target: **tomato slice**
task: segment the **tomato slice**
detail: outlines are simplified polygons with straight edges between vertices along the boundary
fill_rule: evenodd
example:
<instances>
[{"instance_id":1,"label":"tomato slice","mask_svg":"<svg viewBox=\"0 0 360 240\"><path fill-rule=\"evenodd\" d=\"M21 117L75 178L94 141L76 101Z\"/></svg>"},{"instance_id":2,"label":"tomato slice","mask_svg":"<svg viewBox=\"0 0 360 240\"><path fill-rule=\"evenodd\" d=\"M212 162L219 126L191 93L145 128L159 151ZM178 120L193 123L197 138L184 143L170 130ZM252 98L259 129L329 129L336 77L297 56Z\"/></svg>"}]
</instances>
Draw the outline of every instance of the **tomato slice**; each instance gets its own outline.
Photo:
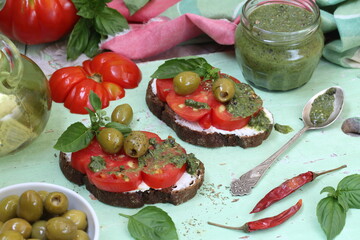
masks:
<instances>
[{"instance_id":1,"label":"tomato slice","mask_svg":"<svg viewBox=\"0 0 360 240\"><path fill-rule=\"evenodd\" d=\"M95 137L89 145L89 146L83 149L78 151L71 154L71 166L75 169L85 174L89 163L92 156L100 156L105 154L102 150L100 144L96 141Z\"/></svg>"},{"instance_id":2,"label":"tomato slice","mask_svg":"<svg viewBox=\"0 0 360 240\"><path fill-rule=\"evenodd\" d=\"M212 125L211 113L210 113L208 114L207 114L201 118L200 118L198 122L200 126L204 129L207 129L211 127Z\"/></svg>"},{"instance_id":3,"label":"tomato slice","mask_svg":"<svg viewBox=\"0 0 360 240\"><path fill-rule=\"evenodd\" d=\"M235 117L225 109L227 108L222 104L218 103L217 106L213 107L212 112L212 125L217 128L220 129L224 130L231 131L238 129L240 129L247 125L250 120L251 116L245 118L239 117Z\"/></svg>"},{"instance_id":4,"label":"tomato slice","mask_svg":"<svg viewBox=\"0 0 360 240\"><path fill-rule=\"evenodd\" d=\"M110 160L107 156L104 157L106 161L106 168L97 172L93 172L87 167L86 172L90 182L100 189L105 191L112 192L124 192L129 191L136 190L142 181L141 171L139 169L137 160L126 156L127 155L121 155L114 158L114 154Z\"/></svg>"},{"instance_id":5,"label":"tomato slice","mask_svg":"<svg viewBox=\"0 0 360 240\"><path fill-rule=\"evenodd\" d=\"M172 186L178 181L185 171L186 169L186 164L184 164L181 168L177 168L174 164L170 163L163 167L154 171L149 168L151 167L145 167L142 172L142 176L143 180L146 184L152 188L167 188Z\"/></svg>"},{"instance_id":6,"label":"tomato slice","mask_svg":"<svg viewBox=\"0 0 360 240\"><path fill-rule=\"evenodd\" d=\"M173 79L171 78L167 79L156 79L156 83L157 95L160 100L164 102L166 101L166 98L169 92L172 91L173 91Z\"/></svg>"}]
</instances>

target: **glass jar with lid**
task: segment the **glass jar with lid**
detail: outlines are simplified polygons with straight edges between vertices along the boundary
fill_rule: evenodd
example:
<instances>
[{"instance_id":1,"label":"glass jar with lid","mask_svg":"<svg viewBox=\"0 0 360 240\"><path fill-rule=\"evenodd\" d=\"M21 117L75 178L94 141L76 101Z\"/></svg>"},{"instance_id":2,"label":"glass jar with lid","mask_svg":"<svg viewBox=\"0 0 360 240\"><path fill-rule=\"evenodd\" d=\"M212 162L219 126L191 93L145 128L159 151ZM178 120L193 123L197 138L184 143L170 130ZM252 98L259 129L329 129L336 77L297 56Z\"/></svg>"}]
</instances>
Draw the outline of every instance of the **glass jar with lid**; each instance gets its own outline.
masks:
<instances>
[{"instance_id":1,"label":"glass jar with lid","mask_svg":"<svg viewBox=\"0 0 360 240\"><path fill-rule=\"evenodd\" d=\"M7 38L0 34L0 157L17 151L23 148L29 144L40 135L48 121L51 107L51 97L47 78L39 67L32 60L25 56L20 54L15 45Z\"/></svg>"},{"instance_id":2,"label":"glass jar with lid","mask_svg":"<svg viewBox=\"0 0 360 240\"><path fill-rule=\"evenodd\" d=\"M241 20L236 30L235 49L236 57L242 71L244 78L255 87L261 88L272 91L285 91L297 88L303 85L309 81L321 57L324 44L324 37L320 27L320 11L314 0L248 0L243 6L242 11Z\"/></svg>"}]
</instances>

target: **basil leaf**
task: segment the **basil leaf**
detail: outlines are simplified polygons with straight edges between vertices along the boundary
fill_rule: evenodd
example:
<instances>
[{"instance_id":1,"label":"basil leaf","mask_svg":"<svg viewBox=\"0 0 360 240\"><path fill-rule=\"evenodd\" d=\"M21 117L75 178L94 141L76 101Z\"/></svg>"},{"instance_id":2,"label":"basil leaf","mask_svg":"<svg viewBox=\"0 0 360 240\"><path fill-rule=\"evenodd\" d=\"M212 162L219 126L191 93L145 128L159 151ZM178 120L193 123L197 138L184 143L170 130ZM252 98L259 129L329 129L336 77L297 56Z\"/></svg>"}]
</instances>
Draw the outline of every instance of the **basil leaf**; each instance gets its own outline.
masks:
<instances>
[{"instance_id":1,"label":"basil leaf","mask_svg":"<svg viewBox=\"0 0 360 240\"><path fill-rule=\"evenodd\" d=\"M330 193L327 195L330 196L336 197L336 191L333 187L329 186L324 188L323 188L321 192L320 193L320 194L326 192Z\"/></svg>"},{"instance_id":2,"label":"basil leaf","mask_svg":"<svg viewBox=\"0 0 360 240\"><path fill-rule=\"evenodd\" d=\"M107 7L105 7L102 12L101 12L95 16L95 28L98 33L105 35L115 35L115 34L123 31L124 30L129 28L127 21L117 10Z\"/></svg>"},{"instance_id":3,"label":"basil leaf","mask_svg":"<svg viewBox=\"0 0 360 240\"><path fill-rule=\"evenodd\" d=\"M89 169L90 168L92 172L98 172L106 168L106 163L103 157L99 156L91 156L91 161L89 165Z\"/></svg>"},{"instance_id":4,"label":"basil leaf","mask_svg":"<svg viewBox=\"0 0 360 240\"><path fill-rule=\"evenodd\" d=\"M78 58L84 51L87 48L90 36L90 27L92 24L89 20L82 18L81 17L75 25L70 35L69 40L67 46L67 56L68 60L74 60Z\"/></svg>"},{"instance_id":5,"label":"basil leaf","mask_svg":"<svg viewBox=\"0 0 360 240\"><path fill-rule=\"evenodd\" d=\"M91 30L92 28L91 32L86 49L84 51L85 55L91 58L100 53L99 46L98 48L99 43L101 40L101 34L97 33L92 27Z\"/></svg>"},{"instance_id":6,"label":"basil leaf","mask_svg":"<svg viewBox=\"0 0 360 240\"><path fill-rule=\"evenodd\" d=\"M344 209L338 202L336 198L331 197L327 197L323 199L318 203L316 212L318 220L322 228L326 235L328 240L334 239L342 230L345 224L346 214L345 210Z\"/></svg>"},{"instance_id":7,"label":"basil leaf","mask_svg":"<svg viewBox=\"0 0 360 240\"><path fill-rule=\"evenodd\" d=\"M175 225L171 218L166 212L159 208L154 206L147 206L134 215L131 216L119 213L119 215L125 217L129 219L128 224L128 229L132 237L138 240L177 240L178 236L176 230Z\"/></svg>"},{"instance_id":8,"label":"basil leaf","mask_svg":"<svg viewBox=\"0 0 360 240\"><path fill-rule=\"evenodd\" d=\"M121 133L125 135L129 134L132 131L131 128L123 124L115 122L110 122L105 125L106 128L114 128L121 132Z\"/></svg>"},{"instance_id":9,"label":"basil leaf","mask_svg":"<svg viewBox=\"0 0 360 240\"><path fill-rule=\"evenodd\" d=\"M130 15L132 15L140 9L150 1L148 0L124 0L124 2L126 6L129 10L130 11Z\"/></svg>"},{"instance_id":10,"label":"basil leaf","mask_svg":"<svg viewBox=\"0 0 360 240\"><path fill-rule=\"evenodd\" d=\"M100 99L97 94L96 94L91 90L89 95L89 99L90 103L94 110L95 113L97 110L101 110L102 108L102 104Z\"/></svg>"},{"instance_id":11,"label":"basil leaf","mask_svg":"<svg viewBox=\"0 0 360 240\"><path fill-rule=\"evenodd\" d=\"M91 19L93 18L100 12L105 8L106 4L108 1L100 0L72 0L77 10L78 10L76 14L84 18Z\"/></svg>"},{"instance_id":12,"label":"basil leaf","mask_svg":"<svg viewBox=\"0 0 360 240\"><path fill-rule=\"evenodd\" d=\"M162 65L160 65L156 71L151 75L151 78L157 78L161 79L172 78L174 77L181 72L187 71L191 71L195 72L201 76L206 76L213 69L211 65L203 58L190 58L188 59L173 59L165 61Z\"/></svg>"},{"instance_id":13,"label":"basil leaf","mask_svg":"<svg viewBox=\"0 0 360 240\"><path fill-rule=\"evenodd\" d=\"M346 177L342 179L339 183L337 187L338 195L343 197L341 198L348 203L349 208L355 208L359 209L360 207L360 174L354 174Z\"/></svg>"},{"instance_id":14,"label":"basil leaf","mask_svg":"<svg viewBox=\"0 0 360 240\"><path fill-rule=\"evenodd\" d=\"M75 152L80 150L88 146L94 136L94 133L88 128L84 126L85 125L79 122L76 122L68 127L65 131L60 137L57 142L54 146L54 148L63 152Z\"/></svg>"}]
</instances>

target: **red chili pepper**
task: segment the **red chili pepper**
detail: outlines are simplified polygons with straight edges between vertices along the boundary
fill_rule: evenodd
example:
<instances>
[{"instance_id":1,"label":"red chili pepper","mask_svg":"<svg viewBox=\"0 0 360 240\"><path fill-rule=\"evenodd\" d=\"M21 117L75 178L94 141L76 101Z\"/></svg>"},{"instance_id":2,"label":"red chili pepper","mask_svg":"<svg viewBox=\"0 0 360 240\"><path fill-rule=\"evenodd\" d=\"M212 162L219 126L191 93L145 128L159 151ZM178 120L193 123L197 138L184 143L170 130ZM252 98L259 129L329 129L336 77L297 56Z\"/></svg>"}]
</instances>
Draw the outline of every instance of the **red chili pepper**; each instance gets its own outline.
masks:
<instances>
[{"instance_id":1,"label":"red chili pepper","mask_svg":"<svg viewBox=\"0 0 360 240\"><path fill-rule=\"evenodd\" d=\"M208 222L208 224L224 228L237 230L241 230L245 232L250 232L271 228L280 225L291 217L301 208L302 204L302 200L300 199L297 203L288 209L275 216L261 219L258 220L245 223L243 226L239 227L232 227L214 223L210 222Z\"/></svg>"},{"instance_id":2,"label":"red chili pepper","mask_svg":"<svg viewBox=\"0 0 360 240\"><path fill-rule=\"evenodd\" d=\"M299 175L286 181L266 194L264 198L260 200L254 208L250 213L254 213L259 212L265 209L271 205L272 204L284 198L292 193L307 183L312 181L317 177L324 174L337 170L344 168L347 165L343 165L343 166L330 170L319 173L315 173L311 171L306 172Z\"/></svg>"}]
</instances>

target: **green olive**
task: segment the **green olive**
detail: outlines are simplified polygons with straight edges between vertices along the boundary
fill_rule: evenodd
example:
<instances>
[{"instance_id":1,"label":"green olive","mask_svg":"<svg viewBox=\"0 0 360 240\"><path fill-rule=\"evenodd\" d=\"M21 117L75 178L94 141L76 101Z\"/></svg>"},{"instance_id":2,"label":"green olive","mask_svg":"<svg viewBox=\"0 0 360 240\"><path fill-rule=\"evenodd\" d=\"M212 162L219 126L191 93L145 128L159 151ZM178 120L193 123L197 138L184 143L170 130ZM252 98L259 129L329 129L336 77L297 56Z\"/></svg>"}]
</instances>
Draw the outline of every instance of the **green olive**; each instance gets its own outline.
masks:
<instances>
[{"instance_id":1,"label":"green olive","mask_svg":"<svg viewBox=\"0 0 360 240\"><path fill-rule=\"evenodd\" d=\"M40 220L32 224L32 228L31 237L37 239L41 240L45 240L46 238L45 231L46 233L46 221L44 220Z\"/></svg>"},{"instance_id":2,"label":"green olive","mask_svg":"<svg viewBox=\"0 0 360 240\"><path fill-rule=\"evenodd\" d=\"M0 234L0 240L24 240L24 238L19 232L11 230L7 230Z\"/></svg>"},{"instance_id":3,"label":"green olive","mask_svg":"<svg viewBox=\"0 0 360 240\"><path fill-rule=\"evenodd\" d=\"M40 196L43 201L44 203L47 196L49 193L48 191L40 190L42 191L38 191L39 196Z\"/></svg>"},{"instance_id":4,"label":"green olive","mask_svg":"<svg viewBox=\"0 0 360 240\"><path fill-rule=\"evenodd\" d=\"M125 125L129 125L133 118L133 111L130 105L128 104L120 104L122 105L118 105L113 111L111 117L111 121L113 122L117 122Z\"/></svg>"},{"instance_id":5,"label":"green olive","mask_svg":"<svg viewBox=\"0 0 360 240\"><path fill-rule=\"evenodd\" d=\"M124 142L124 137L122 133L116 129L114 128L105 128L101 130L97 136L97 140L99 143L103 151L110 154L114 154L118 152L122 149Z\"/></svg>"},{"instance_id":6,"label":"green olive","mask_svg":"<svg viewBox=\"0 0 360 240\"><path fill-rule=\"evenodd\" d=\"M227 78L218 78L214 83L212 87L213 92L216 99L221 102L226 102L230 100L234 97L235 93L235 85L233 81L231 79Z\"/></svg>"},{"instance_id":7,"label":"green olive","mask_svg":"<svg viewBox=\"0 0 360 240\"><path fill-rule=\"evenodd\" d=\"M72 240L90 240L90 238L86 232L82 230L77 230L76 237Z\"/></svg>"},{"instance_id":8,"label":"green olive","mask_svg":"<svg viewBox=\"0 0 360 240\"><path fill-rule=\"evenodd\" d=\"M19 197L18 195L11 195L4 198L0 201L0 221L4 222L8 220L17 216L16 213Z\"/></svg>"},{"instance_id":9,"label":"green olive","mask_svg":"<svg viewBox=\"0 0 360 240\"><path fill-rule=\"evenodd\" d=\"M21 218L13 218L5 222L1 228L0 233L4 233L6 231L11 230L19 232L24 238L26 238L30 237L32 229L32 227L30 223L25 220Z\"/></svg>"},{"instance_id":10,"label":"green olive","mask_svg":"<svg viewBox=\"0 0 360 240\"><path fill-rule=\"evenodd\" d=\"M48 213L55 215L59 215L64 213L67 211L69 204L68 198L67 197L64 193L58 192L52 192L47 195L47 196L44 203L44 207Z\"/></svg>"},{"instance_id":11,"label":"green olive","mask_svg":"<svg viewBox=\"0 0 360 240\"><path fill-rule=\"evenodd\" d=\"M149 147L149 140L146 135L142 132L138 131L133 131L125 138L124 145L124 150L127 155L131 157L139 157L145 154L147 151Z\"/></svg>"},{"instance_id":12,"label":"green olive","mask_svg":"<svg viewBox=\"0 0 360 240\"><path fill-rule=\"evenodd\" d=\"M20 195L19 202L17 208L17 216L21 218L23 218L29 222L34 222L40 219L43 213L43 202L40 196L36 191L32 190L29 190L24 192Z\"/></svg>"},{"instance_id":13,"label":"green olive","mask_svg":"<svg viewBox=\"0 0 360 240\"><path fill-rule=\"evenodd\" d=\"M70 220L63 217L55 217L50 219L49 219L46 224L46 236L48 240L73 240L76 236L77 228L75 224Z\"/></svg>"},{"instance_id":14,"label":"green olive","mask_svg":"<svg viewBox=\"0 0 360 240\"><path fill-rule=\"evenodd\" d=\"M85 230L87 226L87 218L86 214L82 211L81 210L71 209L64 213L62 216L74 222L77 227L77 229L81 230Z\"/></svg>"},{"instance_id":15,"label":"green olive","mask_svg":"<svg viewBox=\"0 0 360 240\"><path fill-rule=\"evenodd\" d=\"M189 71L185 71L180 73L173 78L173 82L174 90L177 94L181 95L185 95L193 93L199 86L201 81L200 77L197 73Z\"/></svg>"}]
</instances>

